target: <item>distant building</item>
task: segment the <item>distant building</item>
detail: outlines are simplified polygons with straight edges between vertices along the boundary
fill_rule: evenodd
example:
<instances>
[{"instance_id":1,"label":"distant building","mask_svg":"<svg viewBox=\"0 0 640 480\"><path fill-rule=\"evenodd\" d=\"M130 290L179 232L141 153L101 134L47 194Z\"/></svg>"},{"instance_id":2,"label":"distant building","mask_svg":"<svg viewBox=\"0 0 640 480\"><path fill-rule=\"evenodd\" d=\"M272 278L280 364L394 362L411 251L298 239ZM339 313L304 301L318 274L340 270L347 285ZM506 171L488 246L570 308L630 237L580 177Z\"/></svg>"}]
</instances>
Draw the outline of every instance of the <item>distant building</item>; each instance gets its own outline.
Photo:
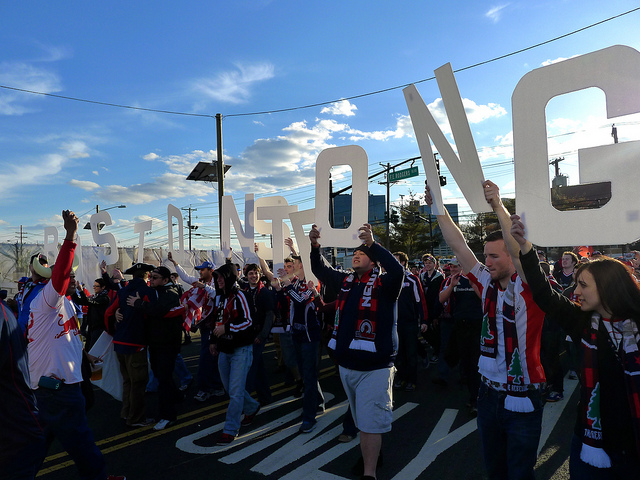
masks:
<instances>
[{"instance_id":1,"label":"distant building","mask_svg":"<svg viewBox=\"0 0 640 480\"><path fill-rule=\"evenodd\" d=\"M351 208L352 198L351 194L340 194L334 198L334 228L347 228L351 223ZM386 202L386 197L383 195L375 195L369 194L368 199L368 223L373 225L385 222Z\"/></svg>"}]
</instances>

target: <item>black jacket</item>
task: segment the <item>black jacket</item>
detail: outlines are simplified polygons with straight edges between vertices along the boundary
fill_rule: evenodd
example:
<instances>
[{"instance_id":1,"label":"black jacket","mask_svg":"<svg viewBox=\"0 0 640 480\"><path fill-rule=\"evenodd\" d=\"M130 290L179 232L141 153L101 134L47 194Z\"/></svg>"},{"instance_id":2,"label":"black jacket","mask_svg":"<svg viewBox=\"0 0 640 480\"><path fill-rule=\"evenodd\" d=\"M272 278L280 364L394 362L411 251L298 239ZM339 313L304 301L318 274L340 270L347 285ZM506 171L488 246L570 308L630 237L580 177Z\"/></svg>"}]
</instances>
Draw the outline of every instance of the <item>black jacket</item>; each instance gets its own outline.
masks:
<instances>
[{"instance_id":1,"label":"black jacket","mask_svg":"<svg viewBox=\"0 0 640 480\"><path fill-rule=\"evenodd\" d=\"M369 249L385 270L380 276L380 290L378 294L378 304L375 345L377 352L349 349L349 345L354 338L359 305L365 287L364 283L354 281L352 288L348 296L341 316L335 352L335 358L339 365L351 369L361 371L369 371L393 366L397 351L398 342L397 329L396 304L402 287L404 276L404 269L391 253L379 244L375 243ZM340 291L346 277L352 273L336 270L323 261L320 254L320 249L312 247L310 256L312 269L315 276L321 281Z\"/></svg>"},{"instance_id":2,"label":"black jacket","mask_svg":"<svg viewBox=\"0 0 640 480\"><path fill-rule=\"evenodd\" d=\"M141 311L145 314L144 325L148 345L152 349L161 349L175 352L179 352L182 338L182 328L183 320L182 315L172 316L167 316L171 309L180 305L180 297L175 284L171 282L161 287L151 289L147 297L149 301L138 300L135 304L134 308Z\"/></svg>"}]
</instances>

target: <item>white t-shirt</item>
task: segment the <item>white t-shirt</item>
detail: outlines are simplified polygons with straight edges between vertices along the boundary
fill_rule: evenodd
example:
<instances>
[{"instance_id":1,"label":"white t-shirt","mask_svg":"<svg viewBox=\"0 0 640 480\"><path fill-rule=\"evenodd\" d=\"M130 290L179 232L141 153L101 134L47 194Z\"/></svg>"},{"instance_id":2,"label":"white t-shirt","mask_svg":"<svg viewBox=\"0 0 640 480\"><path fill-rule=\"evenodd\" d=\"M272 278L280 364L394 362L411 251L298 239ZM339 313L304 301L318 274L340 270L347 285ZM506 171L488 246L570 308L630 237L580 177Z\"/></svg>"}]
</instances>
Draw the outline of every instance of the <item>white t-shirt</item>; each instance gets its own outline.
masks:
<instances>
[{"instance_id":1,"label":"white t-shirt","mask_svg":"<svg viewBox=\"0 0 640 480\"><path fill-rule=\"evenodd\" d=\"M28 354L31 383L31 389L37 389L40 376L49 376L62 380L66 385L83 382L81 368L83 345L73 304L64 296L57 292L49 281L33 300L31 305L27 336L28 340Z\"/></svg>"}]
</instances>

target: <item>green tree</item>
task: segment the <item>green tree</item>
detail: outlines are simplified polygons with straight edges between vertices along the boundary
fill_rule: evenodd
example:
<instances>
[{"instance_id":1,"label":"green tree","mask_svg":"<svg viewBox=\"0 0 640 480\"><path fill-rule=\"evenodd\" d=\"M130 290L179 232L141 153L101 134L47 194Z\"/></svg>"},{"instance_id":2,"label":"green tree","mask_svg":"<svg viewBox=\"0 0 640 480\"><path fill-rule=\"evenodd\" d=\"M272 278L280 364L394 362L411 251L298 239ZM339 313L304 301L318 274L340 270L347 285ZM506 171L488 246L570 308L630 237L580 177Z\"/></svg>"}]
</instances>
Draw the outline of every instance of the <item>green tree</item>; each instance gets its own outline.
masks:
<instances>
[{"instance_id":1,"label":"green tree","mask_svg":"<svg viewBox=\"0 0 640 480\"><path fill-rule=\"evenodd\" d=\"M587 418L592 421L592 428L596 430L601 430L600 403L600 383L598 382L592 392L588 406Z\"/></svg>"},{"instance_id":2,"label":"green tree","mask_svg":"<svg viewBox=\"0 0 640 480\"><path fill-rule=\"evenodd\" d=\"M521 384L523 375L522 367L520 359L520 356L518 348L515 348L513 354L511 363L509 367L508 375L514 377L513 384Z\"/></svg>"}]
</instances>

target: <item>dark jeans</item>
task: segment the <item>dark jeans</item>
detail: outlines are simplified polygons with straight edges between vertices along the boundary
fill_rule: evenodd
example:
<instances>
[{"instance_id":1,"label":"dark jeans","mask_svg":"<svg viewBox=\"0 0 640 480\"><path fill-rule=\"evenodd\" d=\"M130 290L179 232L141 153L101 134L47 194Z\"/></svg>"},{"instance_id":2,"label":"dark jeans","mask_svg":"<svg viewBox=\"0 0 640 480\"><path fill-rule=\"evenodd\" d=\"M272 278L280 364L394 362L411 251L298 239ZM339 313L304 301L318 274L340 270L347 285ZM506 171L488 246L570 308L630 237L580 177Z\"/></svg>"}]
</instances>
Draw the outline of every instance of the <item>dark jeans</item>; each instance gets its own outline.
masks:
<instances>
[{"instance_id":1,"label":"dark jeans","mask_svg":"<svg viewBox=\"0 0 640 480\"><path fill-rule=\"evenodd\" d=\"M418 360L418 325L417 321L408 321L398 322L398 335L399 339L396 363L398 379L404 381L415 384L417 382Z\"/></svg>"},{"instance_id":2,"label":"dark jeans","mask_svg":"<svg viewBox=\"0 0 640 480\"><path fill-rule=\"evenodd\" d=\"M460 372L462 377L466 378L470 404L475 407L480 385L480 375L478 371L478 362L480 354L480 344L479 340L482 323L482 319L472 320L461 319L456 321L453 333L456 337L460 362Z\"/></svg>"},{"instance_id":3,"label":"dark jeans","mask_svg":"<svg viewBox=\"0 0 640 480\"><path fill-rule=\"evenodd\" d=\"M106 479L104 458L95 443L91 429L89 428L85 412L85 400L82 394L80 384L64 385L58 390L52 390L41 387L35 391L39 412L39 419L44 431L48 449L55 436L76 464L81 480ZM44 455L41 460L41 465L44 460Z\"/></svg>"},{"instance_id":4,"label":"dark jeans","mask_svg":"<svg viewBox=\"0 0 640 480\"><path fill-rule=\"evenodd\" d=\"M183 399L183 395L178 389L173 379L173 373L175 366L177 355L177 351L170 351L151 347L149 351L150 364L153 374L158 381L159 419L163 419L173 421L177 419L177 411L176 404Z\"/></svg>"},{"instance_id":5,"label":"dark jeans","mask_svg":"<svg viewBox=\"0 0 640 480\"><path fill-rule=\"evenodd\" d=\"M317 368L318 364L317 361L318 357L319 341L301 343L294 340L293 344L295 349L299 369L302 376L304 387L302 421L314 424L318 405L324 405L324 397L318 381Z\"/></svg>"},{"instance_id":6,"label":"dark jeans","mask_svg":"<svg viewBox=\"0 0 640 480\"><path fill-rule=\"evenodd\" d=\"M540 356L546 379L549 392L557 392L561 394L564 392L563 383L563 370L560 360L560 356L564 348L564 339L566 335L561 329L546 328L546 320L543 328L541 338L541 347Z\"/></svg>"},{"instance_id":7,"label":"dark jeans","mask_svg":"<svg viewBox=\"0 0 640 480\"><path fill-rule=\"evenodd\" d=\"M261 404L265 405L272 402L271 392L263 359L264 343L254 344L253 345L253 360L247 376L246 385L246 390L250 393L255 390L257 394L258 400Z\"/></svg>"},{"instance_id":8,"label":"dark jeans","mask_svg":"<svg viewBox=\"0 0 640 480\"><path fill-rule=\"evenodd\" d=\"M439 377L447 381L449 380L449 376L450 368L445 359L454 326L454 322L451 318L446 319L442 318L439 320L440 336L440 348L438 356L438 365L437 365Z\"/></svg>"},{"instance_id":9,"label":"dark jeans","mask_svg":"<svg viewBox=\"0 0 640 480\"><path fill-rule=\"evenodd\" d=\"M209 340L211 330L203 325L199 327L201 338L201 344L199 362L197 376L198 389L210 393L214 390L220 390L224 388L220 377L218 366L218 356L211 355L209 348L210 343Z\"/></svg>"},{"instance_id":10,"label":"dark jeans","mask_svg":"<svg viewBox=\"0 0 640 480\"><path fill-rule=\"evenodd\" d=\"M504 408L506 393L494 390L482 383L480 387L477 404L478 412L477 421L481 439L485 464L490 480L517 480L534 479L534 468L537 457L537 450L540 438L543 408L540 390L533 390L528 393L534 407L534 411L530 413L522 413L509 411Z\"/></svg>"},{"instance_id":11,"label":"dark jeans","mask_svg":"<svg viewBox=\"0 0 640 480\"><path fill-rule=\"evenodd\" d=\"M574 434L571 443L570 466L570 478L582 480L612 480L619 479L624 480L633 478L637 478L640 471L640 461L636 458L630 458L628 455L624 456L619 453L608 453L613 467L607 469L599 468L590 465L584 462L580 459L580 455L582 447L582 440Z\"/></svg>"}]
</instances>

